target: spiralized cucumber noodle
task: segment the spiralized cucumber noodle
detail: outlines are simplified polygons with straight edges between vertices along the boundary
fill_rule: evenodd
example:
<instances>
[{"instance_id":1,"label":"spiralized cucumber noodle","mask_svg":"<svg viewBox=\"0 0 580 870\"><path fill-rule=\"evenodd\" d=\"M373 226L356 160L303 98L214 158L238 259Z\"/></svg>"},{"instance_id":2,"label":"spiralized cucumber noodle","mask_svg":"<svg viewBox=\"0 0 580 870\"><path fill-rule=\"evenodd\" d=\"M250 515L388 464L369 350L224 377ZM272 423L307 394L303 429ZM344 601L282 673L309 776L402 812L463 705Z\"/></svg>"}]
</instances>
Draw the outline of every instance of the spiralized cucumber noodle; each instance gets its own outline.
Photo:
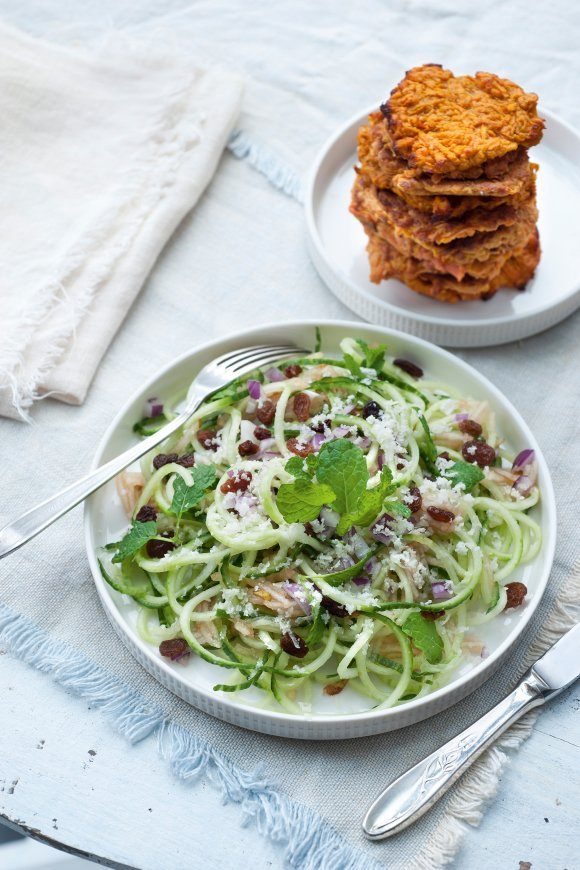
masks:
<instances>
[{"instance_id":1,"label":"spiralized cucumber noodle","mask_svg":"<svg viewBox=\"0 0 580 870\"><path fill-rule=\"evenodd\" d=\"M493 408L428 378L412 360L393 360L385 347L346 337L337 358L318 352L245 377L211 396L180 431L142 460L140 471L124 472L116 482L132 525L122 539L102 550L100 564L107 583L139 605L138 634L172 661L196 655L216 666L216 692L240 693L255 686L252 702L298 714L308 712L320 692L333 696L347 688L365 697L363 707L389 708L426 695L448 682L459 665L486 657L476 628L523 602L526 586L508 580L517 567L538 555L541 531L529 512L539 501L535 455L522 444L516 458L497 431ZM176 414L179 398L153 401L153 415L136 423L135 430L147 436Z\"/></svg>"}]
</instances>

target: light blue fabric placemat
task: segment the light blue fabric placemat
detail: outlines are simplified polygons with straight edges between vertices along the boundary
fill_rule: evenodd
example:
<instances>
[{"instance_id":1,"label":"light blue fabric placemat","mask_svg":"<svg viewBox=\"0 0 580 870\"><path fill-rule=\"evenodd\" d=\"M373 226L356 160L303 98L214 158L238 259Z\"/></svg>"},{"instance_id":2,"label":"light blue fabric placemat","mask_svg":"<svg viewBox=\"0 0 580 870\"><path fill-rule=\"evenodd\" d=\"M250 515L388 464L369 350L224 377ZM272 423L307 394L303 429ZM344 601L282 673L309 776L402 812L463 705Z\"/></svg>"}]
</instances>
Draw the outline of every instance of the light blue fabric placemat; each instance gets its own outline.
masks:
<instances>
[{"instance_id":1,"label":"light blue fabric placemat","mask_svg":"<svg viewBox=\"0 0 580 870\"><path fill-rule=\"evenodd\" d=\"M247 100L238 132L207 196L171 241L105 360L83 409L47 403L36 411L36 426L3 423L3 447L12 469L2 491L3 520L85 470L95 444L123 398L158 367L197 342L255 323L299 317L346 317L348 313L319 281L305 253L302 213L298 203L303 175L318 147L332 130L360 107L381 99L407 68L426 61L441 62L457 70L491 69L539 92L545 104L574 123L580 120L574 89L578 71L578 19L561 20L569 7L563 3L531 12L524 3L490 4L483 9L448 3L334 4L331 10L300 3L254 4L243 11L237 2L161 5L146 0L138 9L129 2L82 4L66 22L55 2L36 10L0 3L0 14L31 32L63 41L99 41L112 28L122 29L130 39L145 39L151 33L195 54L200 61L220 59L247 75ZM577 316L550 332L516 345L461 353L500 386L533 427L550 463L559 495L562 526L556 569L543 607L511 663L481 692L434 720L393 735L329 745L295 743L254 735L212 720L170 696L141 671L116 640L99 607L85 561L79 515L72 515L3 564L3 639L20 656L103 709L131 741L157 734L177 777L209 771L226 794L252 816L263 833L288 843L288 861L301 868L409 867L415 858L421 867L438 866L456 850L463 825L458 821L441 830L446 803L400 838L378 847L361 840L358 818L368 799L389 779L487 709L512 682L532 638L552 608L556 587L570 575L578 542L572 507L578 500L578 483L569 473L578 421ZM491 769L495 781L503 757L496 750ZM258 760L265 760L265 773L255 773ZM478 796L491 791L487 780Z\"/></svg>"}]
</instances>

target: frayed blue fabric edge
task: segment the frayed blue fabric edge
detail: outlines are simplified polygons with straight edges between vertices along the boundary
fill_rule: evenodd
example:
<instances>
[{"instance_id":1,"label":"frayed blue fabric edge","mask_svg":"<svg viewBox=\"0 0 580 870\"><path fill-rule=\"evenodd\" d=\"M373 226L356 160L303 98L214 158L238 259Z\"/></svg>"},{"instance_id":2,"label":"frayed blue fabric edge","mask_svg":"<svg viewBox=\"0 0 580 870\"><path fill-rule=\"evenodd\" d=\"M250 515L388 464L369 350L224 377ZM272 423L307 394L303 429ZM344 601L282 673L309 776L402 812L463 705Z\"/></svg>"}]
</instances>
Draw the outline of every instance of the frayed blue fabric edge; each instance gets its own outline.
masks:
<instances>
[{"instance_id":1,"label":"frayed blue fabric edge","mask_svg":"<svg viewBox=\"0 0 580 870\"><path fill-rule=\"evenodd\" d=\"M264 144L250 137L241 130L236 130L231 135L227 147L237 158L246 161L261 174L276 188L301 203L304 201L303 187L300 177L296 171L282 160Z\"/></svg>"},{"instance_id":2,"label":"frayed blue fabric edge","mask_svg":"<svg viewBox=\"0 0 580 870\"><path fill-rule=\"evenodd\" d=\"M168 718L161 709L150 704L144 698L64 642L52 638L31 620L0 602L0 641L11 655L38 670L49 675L67 691L85 700L91 708L99 709L108 719L116 731L133 744L149 737L156 737L158 753L168 762L173 775L184 781L191 781L203 774L221 791L224 801L238 803L244 815L244 824L254 823L260 833L275 843L286 847L285 856L288 866L302 870L371 870L380 866L370 861L356 847L345 842L337 832L311 809L294 801L267 781L260 771L253 772L245 771L234 765L228 757Z\"/></svg>"}]
</instances>

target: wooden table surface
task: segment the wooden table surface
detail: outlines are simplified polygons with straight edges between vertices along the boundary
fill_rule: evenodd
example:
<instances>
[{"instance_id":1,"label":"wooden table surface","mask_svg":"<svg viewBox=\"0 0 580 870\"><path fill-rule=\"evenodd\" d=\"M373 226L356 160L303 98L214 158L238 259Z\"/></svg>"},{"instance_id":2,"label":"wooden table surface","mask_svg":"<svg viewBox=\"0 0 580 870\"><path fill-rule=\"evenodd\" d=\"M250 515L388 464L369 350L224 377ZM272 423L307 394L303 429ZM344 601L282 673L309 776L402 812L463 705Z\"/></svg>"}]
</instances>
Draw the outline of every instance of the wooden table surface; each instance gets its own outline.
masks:
<instances>
[{"instance_id":1,"label":"wooden table surface","mask_svg":"<svg viewBox=\"0 0 580 870\"><path fill-rule=\"evenodd\" d=\"M86 703L64 692L43 675L6 655L0 657L0 732L11 737L0 742L0 815L35 837L104 859L114 866L128 866L146 870L174 870L238 868L249 862L257 870L283 867L282 850L259 837L253 827L244 828L238 806L224 806L212 785L202 779L189 785L175 779L157 753L154 739L131 747L112 730L100 712L87 709ZM470 831L453 866L457 870L519 870L520 862L530 862L533 870L576 870L580 865L580 735L579 731L580 689L579 683L541 712L535 731L505 769L496 799L492 802L479 829ZM188 809L196 804L196 825ZM199 805L205 806L205 816L198 816Z\"/></svg>"}]
</instances>

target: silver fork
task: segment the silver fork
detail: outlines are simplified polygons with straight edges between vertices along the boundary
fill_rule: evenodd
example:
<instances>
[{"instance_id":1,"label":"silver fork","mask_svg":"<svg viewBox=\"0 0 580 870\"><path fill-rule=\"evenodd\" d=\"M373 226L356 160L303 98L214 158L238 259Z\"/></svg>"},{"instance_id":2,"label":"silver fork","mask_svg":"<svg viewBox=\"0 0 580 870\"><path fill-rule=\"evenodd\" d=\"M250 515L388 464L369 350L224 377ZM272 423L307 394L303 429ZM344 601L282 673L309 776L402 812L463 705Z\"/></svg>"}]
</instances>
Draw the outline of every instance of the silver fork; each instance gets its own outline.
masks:
<instances>
[{"instance_id":1,"label":"silver fork","mask_svg":"<svg viewBox=\"0 0 580 870\"><path fill-rule=\"evenodd\" d=\"M190 387L183 412L158 431L49 499L36 506L0 529L0 559L17 549L46 528L125 468L157 446L186 423L204 400L239 377L267 364L295 355L310 352L290 345L274 346L254 346L226 353L212 361L201 370Z\"/></svg>"}]
</instances>

